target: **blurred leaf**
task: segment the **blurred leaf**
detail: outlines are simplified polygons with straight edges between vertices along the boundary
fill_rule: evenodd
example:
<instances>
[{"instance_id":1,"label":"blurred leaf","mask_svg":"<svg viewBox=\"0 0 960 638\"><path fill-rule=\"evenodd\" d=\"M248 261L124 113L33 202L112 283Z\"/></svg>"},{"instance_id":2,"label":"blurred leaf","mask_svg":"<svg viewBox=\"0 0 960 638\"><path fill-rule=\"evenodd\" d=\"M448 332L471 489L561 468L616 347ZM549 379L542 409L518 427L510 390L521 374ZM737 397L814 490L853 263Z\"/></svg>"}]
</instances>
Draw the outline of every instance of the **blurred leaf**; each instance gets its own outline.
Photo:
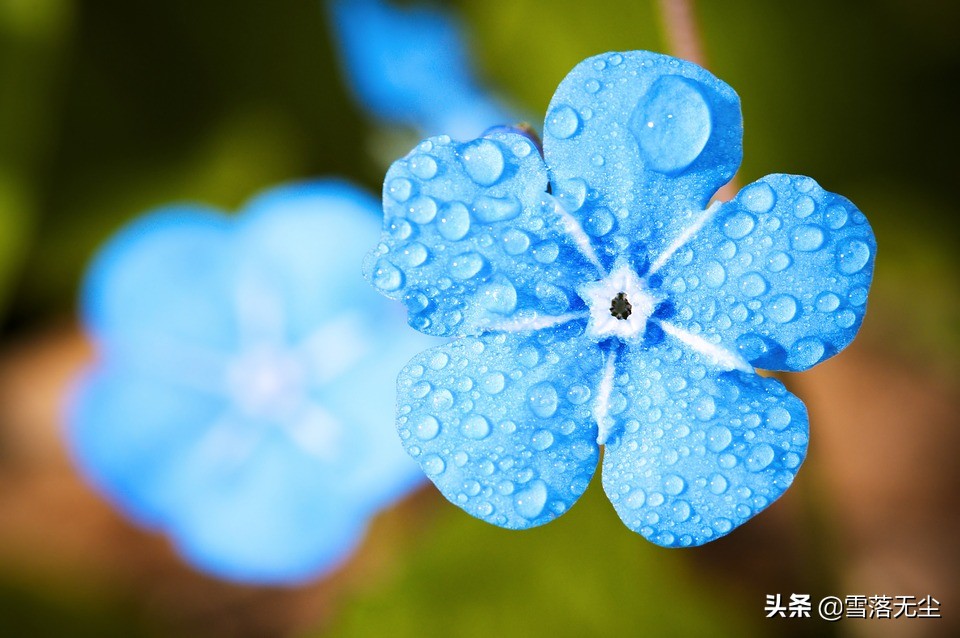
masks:
<instances>
[{"instance_id":1,"label":"blurred leaf","mask_svg":"<svg viewBox=\"0 0 960 638\"><path fill-rule=\"evenodd\" d=\"M599 636L745 636L756 635L758 628L749 621L760 616L761 607L740 601L738 605L723 584L692 573L684 550L667 550L654 546L622 526L597 482L568 514L547 526L521 532L500 529L477 520L446 503L438 503L438 521L424 525L416 546L398 559L392 578L347 602L334 625L323 634L340 637L359 636ZM752 617L741 612L756 609Z\"/></svg>"}]
</instances>

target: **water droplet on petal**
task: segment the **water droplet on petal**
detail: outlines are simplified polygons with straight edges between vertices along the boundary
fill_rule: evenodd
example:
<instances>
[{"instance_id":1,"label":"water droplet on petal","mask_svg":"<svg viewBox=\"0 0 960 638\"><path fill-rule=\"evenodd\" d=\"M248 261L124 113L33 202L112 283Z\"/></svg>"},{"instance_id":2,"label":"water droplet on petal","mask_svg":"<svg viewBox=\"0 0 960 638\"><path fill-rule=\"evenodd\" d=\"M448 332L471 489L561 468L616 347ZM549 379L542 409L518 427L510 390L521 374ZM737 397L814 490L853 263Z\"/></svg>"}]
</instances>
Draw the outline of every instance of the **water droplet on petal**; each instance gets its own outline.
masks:
<instances>
[{"instance_id":1,"label":"water droplet on petal","mask_svg":"<svg viewBox=\"0 0 960 638\"><path fill-rule=\"evenodd\" d=\"M779 323L786 323L794 319L797 313L798 305L796 299L789 295L780 295L768 303L766 313L769 318Z\"/></svg>"},{"instance_id":2,"label":"water droplet on petal","mask_svg":"<svg viewBox=\"0 0 960 638\"><path fill-rule=\"evenodd\" d=\"M776 430L783 430L789 425L792 420L792 417L789 411L780 406L776 406L766 411L766 422L768 426Z\"/></svg>"},{"instance_id":3,"label":"water droplet on petal","mask_svg":"<svg viewBox=\"0 0 960 638\"><path fill-rule=\"evenodd\" d=\"M580 127L581 122L578 114L573 108L567 105L561 105L556 108L548 115L545 126L550 135L559 139L568 139L577 133Z\"/></svg>"},{"instance_id":4,"label":"water droplet on petal","mask_svg":"<svg viewBox=\"0 0 960 638\"><path fill-rule=\"evenodd\" d=\"M703 273L703 280L705 284L713 288L718 288L722 286L726 279L726 272L723 266L718 261L711 261L706 264Z\"/></svg>"},{"instance_id":5,"label":"water droplet on petal","mask_svg":"<svg viewBox=\"0 0 960 638\"><path fill-rule=\"evenodd\" d=\"M835 311L840 306L840 298L834 293L827 292L822 294L817 298L816 305L817 310L827 313Z\"/></svg>"},{"instance_id":6,"label":"water droplet on petal","mask_svg":"<svg viewBox=\"0 0 960 638\"><path fill-rule=\"evenodd\" d=\"M554 441L554 436L549 430L538 430L533 436L531 440L531 444L534 449L539 451L543 451L551 447Z\"/></svg>"},{"instance_id":7,"label":"water droplet on petal","mask_svg":"<svg viewBox=\"0 0 960 638\"><path fill-rule=\"evenodd\" d=\"M481 382L481 388L489 394L497 394L504 389L506 380L504 375L499 372L491 372L485 376Z\"/></svg>"},{"instance_id":8,"label":"water droplet on petal","mask_svg":"<svg viewBox=\"0 0 960 638\"><path fill-rule=\"evenodd\" d=\"M545 507L548 495L546 483L538 479L531 482L526 489L516 493L514 497L514 505L518 514L529 520L534 519L541 515Z\"/></svg>"},{"instance_id":9,"label":"water droplet on petal","mask_svg":"<svg viewBox=\"0 0 960 638\"><path fill-rule=\"evenodd\" d=\"M512 228L505 230L503 237L503 243L504 249L508 254L516 256L525 252L530 247L530 237L522 231Z\"/></svg>"},{"instance_id":10,"label":"water droplet on petal","mask_svg":"<svg viewBox=\"0 0 960 638\"><path fill-rule=\"evenodd\" d=\"M791 258L786 252L778 251L769 255L767 262L767 268L769 271L774 273L781 272L789 267L793 263Z\"/></svg>"},{"instance_id":11,"label":"water droplet on petal","mask_svg":"<svg viewBox=\"0 0 960 638\"><path fill-rule=\"evenodd\" d=\"M435 454L432 454L425 457L421 460L422 467L425 473L429 476L436 476L442 473L446 468L445 463L441 457Z\"/></svg>"},{"instance_id":12,"label":"water droplet on petal","mask_svg":"<svg viewBox=\"0 0 960 638\"><path fill-rule=\"evenodd\" d=\"M679 476L671 474L664 477L663 485L665 493L672 495L678 495L685 489L686 485L685 481Z\"/></svg>"},{"instance_id":13,"label":"water droplet on petal","mask_svg":"<svg viewBox=\"0 0 960 638\"><path fill-rule=\"evenodd\" d=\"M434 438L438 435L440 428L439 421L434 417L430 415L425 415L416 421L413 427L414 432L419 439L424 440L430 440Z\"/></svg>"},{"instance_id":14,"label":"water droplet on petal","mask_svg":"<svg viewBox=\"0 0 960 638\"><path fill-rule=\"evenodd\" d=\"M732 433L726 426L715 426L708 431L706 444L709 450L713 452L719 452L727 448L732 441Z\"/></svg>"},{"instance_id":15,"label":"water droplet on petal","mask_svg":"<svg viewBox=\"0 0 960 638\"><path fill-rule=\"evenodd\" d=\"M472 180L482 186L490 186L496 184L500 179L503 173L505 165L504 155L497 143L488 139L479 139L467 145L461 153L460 158L465 170Z\"/></svg>"},{"instance_id":16,"label":"water droplet on petal","mask_svg":"<svg viewBox=\"0 0 960 638\"><path fill-rule=\"evenodd\" d=\"M775 455L773 448L767 444L759 444L752 449L746 459L745 464L748 470L755 472L763 470L771 464L774 459Z\"/></svg>"},{"instance_id":17,"label":"water droplet on petal","mask_svg":"<svg viewBox=\"0 0 960 638\"><path fill-rule=\"evenodd\" d=\"M794 229L791 238L791 244L794 249L802 251L814 251L818 249L823 245L825 238L823 229L818 226L809 224L799 226Z\"/></svg>"},{"instance_id":18,"label":"water droplet on petal","mask_svg":"<svg viewBox=\"0 0 960 638\"><path fill-rule=\"evenodd\" d=\"M446 239L453 241L457 241L464 238L470 230L470 217L469 212L466 206L459 202L452 202L443 208L440 214L440 218L437 225L439 233Z\"/></svg>"},{"instance_id":19,"label":"water droplet on petal","mask_svg":"<svg viewBox=\"0 0 960 638\"><path fill-rule=\"evenodd\" d=\"M385 258L381 258L376 262L372 279L375 286L381 290L388 292L394 291L400 288L403 283L403 276L400 270Z\"/></svg>"},{"instance_id":20,"label":"water droplet on petal","mask_svg":"<svg viewBox=\"0 0 960 638\"><path fill-rule=\"evenodd\" d=\"M776 201L776 195L770 185L765 182L757 182L744 188L737 198L744 208L758 214L763 214L769 212L773 207Z\"/></svg>"},{"instance_id":21,"label":"water droplet on petal","mask_svg":"<svg viewBox=\"0 0 960 638\"><path fill-rule=\"evenodd\" d=\"M739 239L748 235L754 228L756 224L756 220L752 215L742 212L735 212L726 219L723 224L723 230L724 234L732 239Z\"/></svg>"},{"instance_id":22,"label":"water droplet on petal","mask_svg":"<svg viewBox=\"0 0 960 638\"><path fill-rule=\"evenodd\" d=\"M695 416L702 421L707 421L711 419L716 412L716 404L712 396L708 395L705 395L697 400L693 407Z\"/></svg>"},{"instance_id":23,"label":"water droplet on petal","mask_svg":"<svg viewBox=\"0 0 960 638\"><path fill-rule=\"evenodd\" d=\"M768 286L767 282L759 273L751 272L744 275L740 280L740 289L743 294L749 297L756 297L761 295L767 290Z\"/></svg>"},{"instance_id":24,"label":"water droplet on petal","mask_svg":"<svg viewBox=\"0 0 960 638\"><path fill-rule=\"evenodd\" d=\"M855 239L844 241L840 246L837 253L837 266L839 271L846 275L852 275L862 270L869 260L871 252L869 247L865 242Z\"/></svg>"},{"instance_id":25,"label":"water droplet on petal","mask_svg":"<svg viewBox=\"0 0 960 638\"><path fill-rule=\"evenodd\" d=\"M474 202L473 213L480 222L492 223L510 220L519 216L522 211L521 203L514 197L503 197L481 196Z\"/></svg>"},{"instance_id":26,"label":"water droplet on petal","mask_svg":"<svg viewBox=\"0 0 960 638\"><path fill-rule=\"evenodd\" d=\"M491 433L491 426L489 422L484 416L477 414L471 414L464 418L461 423L460 428L461 434L466 437L471 439L478 440L486 438Z\"/></svg>"},{"instance_id":27,"label":"water droplet on petal","mask_svg":"<svg viewBox=\"0 0 960 638\"><path fill-rule=\"evenodd\" d=\"M828 227L835 230L843 227L846 223L848 219L848 214L846 210L842 205L837 204L829 207L824 214L825 221Z\"/></svg>"},{"instance_id":28,"label":"water droplet on petal","mask_svg":"<svg viewBox=\"0 0 960 638\"><path fill-rule=\"evenodd\" d=\"M457 279L464 280L472 278L483 270L486 263L483 257L477 253L472 252L468 252L453 258L450 262L448 270L451 276Z\"/></svg>"},{"instance_id":29,"label":"water droplet on petal","mask_svg":"<svg viewBox=\"0 0 960 638\"><path fill-rule=\"evenodd\" d=\"M539 417L544 418L549 418L557 411L558 405L558 395L554 386L549 381L544 381L532 387L528 393L528 404L532 412Z\"/></svg>"},{"instance_id":30,"label":"water droplet on petal","mask_svg":"<svg viewBox=\"0 0 960 638\"><path fill-rule=\"evenodd\" d=\"M510 314L516 308L517 302L517 293L515 287L503 277L499 278L488 284L483 287L480 292L480 302L489 311L501 314Z\"/></svg>"},{"instance_id":31,"label":"water droplet on petal","mask_svg":"<svg viewBox=\"0 0 960 638\"><path fill-rule=\"evenodd\" d=\"M407 210L407 215L409 219L419 224L426 224L432 221L436 215L437 211L437 204L430 196L420 196L410 201Z\"/></svg>"},{"instance_id":32,"label":"water droplet on petal","mask_svg":"<svg viewBox=\"0 0 960 638\"><path fill-rule=\"evenodd\" d=\"M708 489L714 494L723 494L727 489L729 484L726 478L721 473L713 473L708 480Z\"/></svg>"},{"instance_id":33,"label":"water droplet on petal","mask_svg":"<svg viewBox=\"0 0 960 638\"><path fill-rule=\"evenodd\" d=\"M812 337L802 339L793 344L788 355L789 361L797 368L802 369L807 368L819 362L825 353L825 347L823 343L817 339Z\"/></svg>"},{"instance_id":34,"label":"water droplet on petal","mask_svg":"<svg viewBox=\"0 0 960 638\"><path fill-rule=\"evenodd\" d=\"M637 488L631 492L624 502L627 507L631 509L639 509L646 503L646 493L641 489Z\"/></svg>"},{"instance_id":35,"label":"water droplet on petal","mask_svg":"<svg viewBox=\"0 0 960 638\"><path fill-rule=\"evenodd\" d=\"M426 180L432 179L438 173L438 166L436 162L431 156L419 154L412 157L409 161L409 167L412 174L421 179Z\"/></svg>"},{"instance_id":36,"label":"water droplet on petal","mask_svg":"<svg viewBox=\"0 0 960 638\"><path fill-rule=\"evenodd\" d=\"M394 178L388 183L387 190L389 196L396 201L400 203L406 202L411 196L413 192L413 185L411 181L405 178Z\"/></svg>"},{"instance_id":37,"label":"water droplet on petal","mask_svg":"<svg viewBox=\"0 0 960 638\"><path fill-rule=\"evenodd\" d=\"M710 109L696 82L679 76L663 76L653 84L630 118L630 128L639 145L646 167L655 171L666 174L679 173L691 165L702 153L712 133L712 121Z\"/></svg>"}]
</instances>

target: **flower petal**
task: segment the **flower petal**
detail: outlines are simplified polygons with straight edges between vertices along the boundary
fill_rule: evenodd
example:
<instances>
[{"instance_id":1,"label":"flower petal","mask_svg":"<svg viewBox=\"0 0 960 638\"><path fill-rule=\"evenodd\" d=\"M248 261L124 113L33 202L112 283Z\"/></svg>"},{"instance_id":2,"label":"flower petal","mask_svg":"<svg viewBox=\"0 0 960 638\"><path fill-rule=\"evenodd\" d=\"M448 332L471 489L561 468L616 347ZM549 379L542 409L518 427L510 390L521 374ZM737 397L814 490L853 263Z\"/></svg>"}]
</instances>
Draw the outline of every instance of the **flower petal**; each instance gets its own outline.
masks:
<instances>
[{"instance_id":1,"label":"flower petal","mask_svg":"<svg viewBox=\"0 0 960 638\"><path fill-rule=\"evenodd\" d=\"M597 270L576 240L583 233L567 224L573 221L546 192L546 169L530 139L514 133L495 133L462 145L440 136L423 142L406 157L394 163L386 177L384 195L384 230L379 247L368 255L363 268L367 277L385 296L405 302L411 325L422 332L440 336L466 335L539 320L586 311L574 288L579 282L597 279Z\"/></svg>"},{"instance_id":2,"label":"flower petal","mask_svg":"<svg viewBox=\"0 0 960 638\"><path fill-rule=\"evenodd\" d=\"M659 253L675 235L700 213L716 190L734 176L742 157L742 126L739 99L733 89L697 65L660 54L642 51L597 55L578 64L560 84L551 101L544 126L544 155L551 172L552 189L599 244L598 251L608 267L619 254L635 254L638 270L646 253Z\"/></svg>"},{"instance_id":3,"label":"flower petal","mask_svg":"<svg viewBox=\"0 0 960 638\"><path fill-rule=\"evenodd\" d=\"M707 224L669 259L661 272L663 289L675 297L678 310L675 323L738 352L749 363L764 369L802 371L838 353L851 342L863 321L877 244L866 217L847 199L826 191L808 177L773 174L745 187L733 201L723 204Z\"/></svg>"},{"instance_id":4,"label":"flower petal","mask_svg":"<svg viewBox=\"0 0 960 638\"><path fill-rule=\"evenodd\" d=\"M470 139L480 134L489 127L504 121L504 110L486 93L474 76L460 26L450 13L427 7L396 7L379 0L336 0L328 4L346 72L345 78L361 104L369 111L384 121L412 126L428 134L445 133L457 139Z\"/></svg>"},{"instance_id":5,"label":"flower petal","mask_svg":"<svg viewBox=\"0 0 960 638\"><path fill-rule=\"evenodd\" d=\"M196 206L172 206L157 210L123 229L98 255L89 270L84 283L82 301L85 322L101 346L109 353L141 354L148 359L166 355L172 343L201 347L206 351L228 352L235 346L236 338L232 294L234 275L230 237L230 220L216 211Z\"/></svg>"},{"instance_id":6,"label":"flower petal","mask_svg":"<svg viewBox=\"0 0 960 638\"><path fill-rule=\"evenodd\" d=\"M662 546L697 546L724 535L770 505L788 488L804 458L808 439L808 422L805 406L775 379L738 371L718 372L696 354L671 345L647 350L632 348L624 355L612 403L619 402L618 435L606 446L603 467L603 486L623 522L631 529Z\"/></svg>"},{"instance_id":7,"label":"flower petal","mask_svg":"<svg viewBox=\"0 0 960 638\"><path fill-rule=\"evenodd\" d=\"M569 326L539 331L528 337L501 333L461 339L419 354L403 369L398 380L398 430L406 448L447 499L474 516L503 527L518 529L541 525L564 513L584 493L598 460L597 427L592 418L591 396L599 379L602 356L599 348L585 344L578 334L583 328Z\"/></svg>"}]
</instances>

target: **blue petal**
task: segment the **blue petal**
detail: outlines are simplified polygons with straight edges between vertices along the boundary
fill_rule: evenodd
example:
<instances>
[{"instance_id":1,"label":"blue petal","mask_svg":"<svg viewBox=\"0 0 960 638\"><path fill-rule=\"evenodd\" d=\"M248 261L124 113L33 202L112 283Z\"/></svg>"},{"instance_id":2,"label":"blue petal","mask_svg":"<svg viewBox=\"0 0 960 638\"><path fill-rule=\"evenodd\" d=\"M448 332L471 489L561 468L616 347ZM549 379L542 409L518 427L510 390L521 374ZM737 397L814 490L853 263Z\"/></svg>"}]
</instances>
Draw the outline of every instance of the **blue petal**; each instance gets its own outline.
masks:
<instances>
[{"instance_id":1,"label":"blue petal","mask_svg":"<svg viewBox=\"0 0 960 638\"><path fill-rule=\"evenodd\" d=\"M532 336L493 334L461 339L419 354L403 369L398 380L398 430L406 448L448 500L474 516L503 527L518 529L541 525L564 513L584 493L598 461L597 428L593 421L590 400L603 358L598 348L583 341L574 325L559 329L539 331Z\"/></svg>"},{"instance_id":2,"label":"blue petal","mask_svg":"<svg viewBox=\"0 0 960 638\"><path fill-rule=\"evenodd\" d=\"M337 479L318 469L316 460L294 452L283 440L271 439L258 446L252 456L235 471L213 471L191 497L180 503L169 529L180 551L195 565L207 571L232 580L262 583L289 583L322 576L345 560L362 538L369 514L365 503L353 501L338 489Z\"/></svg>"},{"instance_id":3,"label":"blue petal","mask_svg":"<svg viewBox=\"0 0 960 638\"><path fill-rule=\"evenodd\" d=\"M671 346L647 350L631 348L622 359L611 403L616 407L619 435L606 446L603 465L603 486L623 522L631 529L663 547L699 545L723 536L770 505L788 488L804 458L809 437L806 407L777 380L743 372L717 372L694 354Z\"/></svg>"},{"instance_id":4,"label":"blue petal","mask_svg":"<svg viewBox=\"0 0 960 638\"><path fill-rule=\"evenodd\" d=\"M332 16L348 83L363 106L377 117L388 122L409 125L429 135L444 133L459 139L472 139L491 126L511 120L501 108L483 89L474 76L459 26L450 14L424 7L396 8L375 0L338 0L330 3Z\"/></svg>"},{"instance_id":5,"label":"blue petal","mask_svg":"<svg viewBox=\"0 0 960 638\"><path fill-rule=\"evenodd\" d=\"M234 348L237 340L234 324L232 288L234 274L229 220L215 211L201 207L183 205L158 209L124 228L98 253L85 278L82 295L82 307L85 323L103 349L110 353L139 353L147 359L170 354L169 346L173 343L201 346L206 350L224 352ZM197 361L193 367L204 365Z\"/></svg>"},{"instance_id":6,"label":"blue petal","mask_svg":"<svg viewBox=\"0 0 960 638\"><path fill-rule=\"evenodd\" d=\"M496 133L463 145L443 137L427 140L392 166L386 177L384 193L384 229L380 246L367 257L364 267L367 278L383 293L406 304L411 325L424 333L445 336L475 334L482 330L585 311L575 288L580 282L598 279L597 269L579 249L564 223L566 215L546 192L546 168L529 138L514 133Z\"/></svg>"},{"instance_id":7,"label":"blue petal","mask_svg":"<svg viewBox=\"0 0 960 638\"><path fill-rule=\"evenodd\" d=\"M544 127L544 152L555 194L574 205L567 208L580 219L586 231L597 238L599 254L609 266L619 254L657 252L706 205L712 195L735 174L742 157L742 125L738 95L730 87L699 66L672 57L644 51L597 55L578 64L560 84L549 106Z\"/></svg>"},{"instance_id":8,"label":"blue petal","mask_svg":"<svg viewBox=\"0 0 960 638\"><path fill-rule=\"evenodd\" d=\"M74 389L67 407L67 436L73 457L88 477L129 515L142 524L152 526L160 524L184 497L171 482L171 472L177 472L177 460L184 451L201 441L211 426L227 408L226 402L214 396L161 382L154 378L146 378L122 366L101 366L86 373Z\"/></svg>"},{"instance_id":9,"label":"blue petal","mask_svg":"<svg viewBox=\"0 0 960 638\"><path fill-rule=\"evenodd\" d=\"M733 201L724 204L703 229L671 258L662 272L664 290L675 294L679 323L691 328L695 323L704 334L739 352L751 364L764 369L802 371L838 353L853 340L863 320L877 244L866 218L849 200L826 191L808 177L773 174L744 188Z\"/></svg>"}]
</instances>

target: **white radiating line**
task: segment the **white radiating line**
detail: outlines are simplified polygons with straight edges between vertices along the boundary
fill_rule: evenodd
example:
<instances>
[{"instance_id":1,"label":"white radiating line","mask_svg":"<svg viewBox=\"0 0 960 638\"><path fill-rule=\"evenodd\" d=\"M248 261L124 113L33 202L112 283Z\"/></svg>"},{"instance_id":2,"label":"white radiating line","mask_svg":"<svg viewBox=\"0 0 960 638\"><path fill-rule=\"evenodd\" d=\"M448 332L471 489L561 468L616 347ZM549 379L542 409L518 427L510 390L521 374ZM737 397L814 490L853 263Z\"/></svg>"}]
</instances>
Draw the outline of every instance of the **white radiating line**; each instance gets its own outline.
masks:
<instances>
[{"instance_id":1,"label":"white radiating line","mask_svg":"<svg viewBox=\"0 0 960 638\"><path fill-rule=\"evenodd\" d=\"M658 321L664 332L680 341L695 351L706 356L715 364L730 370L734 369L746 372L754 372L754 368L750 364L737 354L709 341L703 337L690 332L666 321Z\"/></svg>"},{"instance_id":2,"label":"white radiating line","mask_svg":"<svg viewBox=\"0 0 960 638\"><path fill-rule=\"evenodd\" d=\"M498 331L514 333L537 330L557 326L577 319L588 318L588 313L583 312L579 313L571 313L555 316L542 315L526 318L522 318L488 325L487 329L494 331Z\"/></svg>"},{"instance_id":3,"label":"white radiating line","mask_svg":"<svg viewBox=\"0 0 960 638\"><path fill-rule=\"evenodd\" d=\"M612 419L609 415L609 400L612 392L615 372L616 351L611 350L607 358L600 383L598 387L596 400L594 406L594 414L598 427L597 443L601 445L605 444L613 427Z\"/></svg>"},{"instance_id":4,"label":"white radiating line","mask_svg":"<svg viewBox=\"0 0 960 638\"><path fill-rule=\"evenodd\" d=\"M683 230L674 240L657 258L651 266L648 272L648 276L653 274L663 267L672 256L701 230L704 225L715 215L721 204L720 202L715 202L704 211L694 220L692 224Z\"/></svg>"},{"instance_id":5,"label":"white radiating line","mask_svg":"<svg viewBox=\"0 0 960 638\"><path fill-rule=\"evenodd\" d=\"M561 229L570 236L577 248L599 271L601 278L607 275L606 270L600 261L588 236L576 218L575 218L563 208L562 204L554 200L554 208L561 219Z\"/></svg>"}]
</instances>

